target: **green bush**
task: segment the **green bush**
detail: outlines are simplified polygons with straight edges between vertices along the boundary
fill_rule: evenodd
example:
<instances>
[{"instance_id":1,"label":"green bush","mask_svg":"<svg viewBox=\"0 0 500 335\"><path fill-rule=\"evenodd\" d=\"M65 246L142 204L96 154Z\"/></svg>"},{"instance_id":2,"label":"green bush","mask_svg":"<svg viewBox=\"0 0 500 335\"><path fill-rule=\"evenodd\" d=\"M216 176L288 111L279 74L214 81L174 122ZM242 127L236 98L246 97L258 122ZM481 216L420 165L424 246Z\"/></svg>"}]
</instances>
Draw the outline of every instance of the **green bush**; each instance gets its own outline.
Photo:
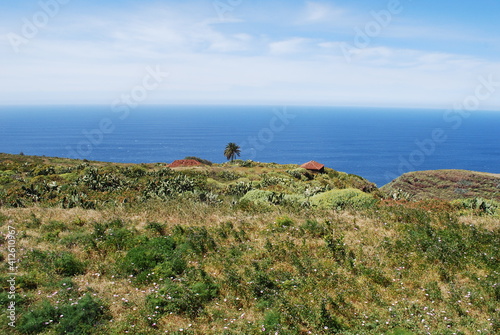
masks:
<instances>
[{"instance_id":1,"label":"green bush","mask_svg":"<svg viewBox=\"0 0 500 335\"><path fill-rule=\"evenodd\" d=\"M240 181L234 184L231 184L227 186L225 191L227 194L241 196L252 190L253 186L250 182Z\"/></svg>"},{"instance_id":2,"label":"green bush","mask_svg":"<svg viewBox=\"0 0 500 335\"><path fill-rule=\"evenodd\" d=\"M62 317L59 318L59 324L56 328L58 334L87 334L96 333L95 328L100 325L106 320L108 319L107 309L100 301L95 299L87 293L86 295L79 300L77 304L72 304L64 305L60 310Z\"/></svg>"},{"instance_id":3,"label":"green bush","mask_svg":"<svg viewBox=\"0 0 500 335\"><path fill-rule=\"evenodd\" d=\"M241 201L249 201L255 203L267 204L269 198L272 193L273 192L268 191L258 190L251 190L246 193L240 200Z\"/></svg>"},{"instance_id":4,"label":"green bush","mask_svg":"<svg viewBox=\"0 0 500 335\"><path fill-rule=\"evenodd\" d=\"M115 229L111 228L106 231L106 237L103 243L103 247L107 249L116 250L124 250L133 243L134 238L134 234L126 228L119 228Z\"/></svg>"},{"instance_id":5,"label":"green bush","mask_svg":"<svg viewBox=\"0 0 500 335\"><path fill-rule=\"evenodd\" d=\"M100 301L96 300L88 294L79 299L77 303L73 303L60 306L57 308L53 306L45 299L40 305L26 313L22 316L18 326L19 331L24 334L37 334L42 332L49 328L54 328L56 334L67 334L80 335L95 333L95 327L99 326L107 317L107 311Z\"/></svg>"},{"instance_id":6,"label":"green bush","mask_svg":"<svg viewBox=\"0 0 500 335\"><path fill-rule=\"evenodd\" d=\"M267 312L266 311L264 318L263 323L265 331L269 334L272 333L278 333L281 329L281 315L278 311L272 310Z\"/></svg>"},{"instance_id":7,"label":"green bush","mask_svg":"<svg viewBox=\"0 0 500 335\"><path fill-rule=\"evenodd\" d=\"M126 255L117 263L118 271L122 274L135 276L138 283L149 282L152 278L160 276L169 277L174 277L184 272L187 265L178 247L173 238L169 237L158 237L149 240L141 245L135 247L128 251ZM154 271L156 276L151 276Z\"/></svg>"},{"instance_id":8,"label":"green bush","mask_svg":"<svg viewBox=\"0 0 500 335\"><path fill-rule=\"evenodd\" d=\"M95 249L118 251L119 250L125 250L131 246L136 242L136 234L124 227L125 225L123 221L118 219L105 223L95 223L93 227L94 230L89 241L88 240L89 246Z\"/></svg>"},{"instance_id":9,"label":"green bush","mask_svg":"<svg viewBox=\"0 0 500 335\"><path fill-rule=\"evenodd\" d=\"M217 179L225 181L231 181L239 179L241 176L238 174L234 172L226 170L224 170L217 173Z\"/></svg>"},{"instance_id":10,"label":"green bush","mask_svg":"<svg viewBox=\"0 0 500 335\"><path fill-rule=\"evenodd\" d=\"M118 190L124 188L128 186L128 182L120 175L115 174L102 171L95 167L91 167L86 169L84 174L75 182L76 185L80 185L86 187L91 190L101 192L110 192Z\"/></svg>"},{"instance_id":11,"label":"green bush","mask_svg":"<svg viewBox=\"0 0 500 335\"><path fill-rule=\"evenodd\" d=\"M27 253L26 262L26 267L29 269L41 269L50 274L52 273L64 276L72 276L85 273L86 268L85 263L80 261L70 252L50 252L34 249Z\"/></svg>"},{"instance_id":12,"label":"green bush","mask_svg":"<svg viewBox=\"0 0 500 335\"><path fill-rule=\"evenodd\" d=\"M314 175L306 169L302 168L296 168L298 169L293 169L285 171L289 174L289 175L299 180L305 181L314 179Z\"/></svg>"},{"instance_id":13,"label":"green bush","mask_svg":"<svg viewBox=\"0 0 500 335\"><path fill-rule=\"evenodd\" d=\"M31 290L35 289L43 282L42 277L37 271L31 271L27 273L18 277L16 281L19 288L27 290Z\"/></svg>"},{"instance_id":14,"label":"green bush","mask_svg":"<svg viewBox=\"0 0 500 335\"><path fill-rule=\"evenodd\" d=\"M194 179L182 174L178 174L171 176L167 179L153 180L149 182L143 192L143 196L145 199L156 198L163 199L167 199L180 194L187 192L194 191L197 185Z\"/></svg>"},{"instance_id":15,"label":"green bush","mask_svg":"<svg viewBox=\"0 0 500 335\"><path fill-rule=\"evenodd\" d=\"M318 325L325 330L328 330L328 333L339 333L346 327L338 320L336 316L331 313L327 308L327 304L325 300L332 300L330 299L326 299L321 303L318 320Z\"/></svg>"},{"instance_id":16,"label":"green bush","mask_svg":"<svg viewBox=\"0 0 500 335\"><path fill-rule=\"evenodd\" d=\"M62 253L54 255L53 265L56 273L65 276L72 276L81 274L85 273L86 268L84 263L78 260L72 253L68 252L62 252Z\"/></svg>"},{"instance_id":17,"label":"green bush","mask_svg":"<svg viewBox=\"0 0 500 335\"><path fill-rule=\"evenodd\" d=\"M251 190L244 195L239 201L249 201L259 205L268 204L273 204L278 205L282 203L285 199L285 195L281 193L271 192L273 191L255 190Z\"/></svg>"},{"instance_id":18,"label":"green bush","mask_svg":"<svg viewBox=\"0 0 500 335\"><path fill-rule=\"evenodd\" d=\"M166 313L185 314L191 317L195 317L204 308L205 304L217 297L218 291L218 286L214 284L212 280L203 272L200 279L186 282L176 282L168 280L162 288L156 293L152 294L147 297L147 302L151 310L161 315Z\"/></svg>"},{"instance_id":19,"label":"green bush","mask_svg":"<svg viewBox=\"0 0 500 335\"><path fill-rule=\"evenodd\" d=\"M156 222L150 222L146 224L146 229L150 230L155 233L161 236L164 236L165 234L165 230L166 226L167 225Z\"/></svg>"},{"instance_id":20,"label":"green bush","mask_svg":"<svg viewBox=\"0 0 500 335\"><path fill-rule=\"evenodd\" d=\"M43 175L45 175L43 176L56 174L55 168L54 166L46 165L40 165L42 166L37 166L34 170L30 172L30 175L35 176L39 176Z\"/></svg>"},{"instance_id":21,"label":"green bush","mask_svg":"<svg viewBox=\"0 0 500 335\"><path fill-rule=\"evenodd\" d=\"M322 208L344 209L348 208L355 209L363 209L372 207L377 201L374 197L357 189L342 189L340 190L333 190L323 193L318 194L310 198L310 203L315 206Z\"/></svg>"},{"instance_id":22,"label":"green bush","mask_svg":"<svg viewBox=\"0 0 500 335\"><path fill-rule=\"evenodd\" d=\"M146 175L147 174L147 170L143 167L137 165L135 166L127 167L120 169L120 173L129 178L140 178Z\"/></svg>"},{"instance_id":23,"label":"green bush","mask_svg":"<svg viewBox=\"0 0 500 335\"><path fill-rule=\"evenodd\" d=\"M492 200L488 200L480 198L474 198L470 199L460 199L452 201L452 205L459 209L463 209L470 210L474 211L480 214L489 215L493 215L497 212L500 207L500 203L496 201Z\"/></svg>"},{"instance_id":24,"label":"green bush","mask_svg":"<svg viewBox=\"0 0 500 335\"><path fill-rule=\"evenodd\" d=\"M262 178L261 185L262 188L264 188L277 185L286 186L291 182L291 179L287 178L285 178L281 175L275 174L264 174Z\"/></svg>"},{"instance_id":25,"label":"green bush","mask_svg":"<svg viewBox=\"0 0 500 335\"><path fill-rule=\"evenodd\" d=\"M172 236L175 240L181 247L184 250L190 250L197 254L201 255L216 249L216 245L215 241L211 235L205 227L191 227L185 228L181 226L177 225L174 229Z\"/></svg>"},{"instance_id":26,"label":"green bush","mask_svg":"<svg viewBox=\"0 0 500 335\"><path fill-rule=\"evenodd\" d=\"M92 245L94 244L91 235L87 233L78 231L76 231L72 233L63 237L59 240L59 243L67 248L71 248L75 246L83 246L87 247Z\"/></svg>"},{"instance_id":27,"label":"green bush","mask_svg":"<svg viewBox=\"0 0 500 335\"><path fill-rule=\"evenodd\" d=\"M293 220L286 216L281 216L283 217L278 217L275 221L276 226L281 227L290 227L294 225L294 224Z\"/></svg>"},{"instance_id":28,"label":"green bush","mask_svg":"<svg viewBox=\"0 0 500 335\"><path fill-rule=\"evenodd\" d=\"M311 236L316 237L323 237L327 234L328 230L328 228L326 224L321 224L316 221L317 220L305 220L307 221L300 226L301 231L305 232Z\"/></svg>"},{"instance_id":29,"label":"green bush","mask_svg":"<svg viewBox=\"0 0 500 335\"><path fill-rule=\"evenodd\" d=\"M24 334L37 334L52 326L58 321L59 317L58 311L45 299L40 305L26 313L22 316L18 325L17 326L19 331Z\"/></svg>"}]
</instances>

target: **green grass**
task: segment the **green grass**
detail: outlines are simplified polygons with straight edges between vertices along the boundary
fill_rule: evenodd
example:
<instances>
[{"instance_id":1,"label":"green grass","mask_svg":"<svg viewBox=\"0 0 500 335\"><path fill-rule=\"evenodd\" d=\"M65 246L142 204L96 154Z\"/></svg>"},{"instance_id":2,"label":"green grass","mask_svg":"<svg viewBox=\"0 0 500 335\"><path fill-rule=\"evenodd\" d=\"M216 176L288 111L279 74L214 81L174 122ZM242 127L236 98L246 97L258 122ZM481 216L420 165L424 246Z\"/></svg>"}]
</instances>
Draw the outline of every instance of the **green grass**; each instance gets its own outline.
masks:
<instances>
[{"instance_id":1,"label":"green grass","mask_svg":"<svg viewBox=\"0 0 500 335\"><path fill-rule=\"evenodd\" d=\"M184 197L216 204L222 202L235 202L250 192L272 192L271 204L292 203L303 203L307 197L334 189L354 188L371 193L379 193L374 184L367 181L360 177L328 169L326 174L313 174L292 165L280 165L272 163L253 163L240 161L203 167L171 169L159 164L147 164L135 165L92 162L0 154L0 183L2 187L0 194L0 206L18 208L29 207L34 205L48 207L99 209L121 205L140 205L152 200L168 201L174 198Z\"/></svg>"},{"instance_id":2,"label":"green grass","mask_svg":"<svg viewBox=\"0 0 500 335\"><path fill-rule=\"evenodd\" d=\"M358 177L333 171L308 176L297 167L272 164L236 162L193 169L170 170L156 164L138 166L62 160L57 163L48 158L2 155L0 171L14 171L21 179L9 178L1 197L0 221L3 234L0 242L5 245L7 228L15 227L19 271L16 277L16 298L17 328L12 330L5 322L0 324L0 332L16 334L297 334L493 334L499 332L500 273L500 234L497 204L489 200L427 201L384 200L372 185ZM0 301L5 307L10 300L8 284L0 285ZM7 251L2 248L3 269L0 280L7 283ZM60 178L60 174L72 174L73 178ZM7 311L2 309L0 317L5 320ZM57 181L58 191L48 185ZM17 204L14 195L21 195Z\"/></svg>"}]
</instances>

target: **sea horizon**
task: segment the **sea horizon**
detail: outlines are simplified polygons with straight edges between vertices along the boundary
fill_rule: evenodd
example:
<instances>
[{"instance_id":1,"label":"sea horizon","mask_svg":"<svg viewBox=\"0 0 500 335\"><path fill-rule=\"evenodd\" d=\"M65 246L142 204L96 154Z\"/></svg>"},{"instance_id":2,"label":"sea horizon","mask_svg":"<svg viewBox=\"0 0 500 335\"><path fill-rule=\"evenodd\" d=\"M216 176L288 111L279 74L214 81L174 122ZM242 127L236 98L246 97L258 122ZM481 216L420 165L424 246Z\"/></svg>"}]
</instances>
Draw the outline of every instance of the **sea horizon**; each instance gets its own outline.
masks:
<instances>
[{"instance_id":1,"label":"sea horizon","mask_svg":"<svg viewBox=\"0 0 500 335\"><path fill-rule=\"evenodd\" d=\"M381 186L402 174L411 171L443 169L459 169L495 173L500 173L500 148L497 143L496 130L500 124L500 114L495 111L473 111L467 115L451 110L385 107L355 107L252 105L145 105L134 108L99 105L45 105L41 106L0 106L0 152L8 153L81 159L121 163L144 163L169 162L189 156L195 156L218 163L224 162L223 149L228 142L235 142L243 148L240 159L283 164L301 164L313 159L333 169L361 176Z\"/></svg>"}]
</instances>

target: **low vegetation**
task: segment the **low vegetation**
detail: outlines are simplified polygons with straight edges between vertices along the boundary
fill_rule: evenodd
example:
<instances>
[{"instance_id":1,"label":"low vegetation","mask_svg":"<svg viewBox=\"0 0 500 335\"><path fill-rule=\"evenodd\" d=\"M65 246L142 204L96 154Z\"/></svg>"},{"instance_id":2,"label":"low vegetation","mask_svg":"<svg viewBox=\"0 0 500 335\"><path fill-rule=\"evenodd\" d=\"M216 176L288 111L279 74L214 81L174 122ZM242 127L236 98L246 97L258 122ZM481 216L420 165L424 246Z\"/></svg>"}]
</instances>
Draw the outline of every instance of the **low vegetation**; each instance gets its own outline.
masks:
<instances>
[{"instance_id":1,"label":"low vegetation","mask_svg":"<svg viewBox=\"0 0 500 335\"><path fill-rule=\"evenodd\" d=\"M431 198L435 198L447 200L452 200L466 198L480 198L500 201L500 175L487 173L459 170L434 170L432 171L424 171L412 172L404 174L390 183L382 187L382 190L394 198L403 198L415 200L419 200Z\"/></svg>"},{"instance_id":2,"label":"low vegetation","mask_svg":"<svg viewBox=\"0 0 500 335\"><path fill-rule=\"evenodd\" d=\"M0 155L0 219L3 267L0 294L2 307L10 302L6 231L15 228L18 269L16 277L16 328L12 329L5 321L0 324L0 332L19 334L337 334L492 334L500 332L500 254L499 203L491 197L445 200L416 200L387 196L363 178L328 169L325 174L315 174L295 166L238 161L199 167L170 169L163 164L129 165L24 156ZM8 311L3 307L1 318L6 321Z\"/></svg>"}]
</instances>

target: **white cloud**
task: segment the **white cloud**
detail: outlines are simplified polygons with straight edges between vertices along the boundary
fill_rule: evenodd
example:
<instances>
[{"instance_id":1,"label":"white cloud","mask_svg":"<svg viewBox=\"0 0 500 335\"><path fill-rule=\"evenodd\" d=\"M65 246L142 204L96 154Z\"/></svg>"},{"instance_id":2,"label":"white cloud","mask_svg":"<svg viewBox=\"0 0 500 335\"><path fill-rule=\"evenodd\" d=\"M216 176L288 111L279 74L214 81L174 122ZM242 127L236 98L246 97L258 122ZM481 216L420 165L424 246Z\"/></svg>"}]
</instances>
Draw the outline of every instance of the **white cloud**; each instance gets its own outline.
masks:
<instances>
[{"instance_id":1,"label":"white cloud","mask_svg":"<svg viewBox=\"0 0 500 335\"><path fill-rule=\"evenodd\" d=\"M305 51L308 46L309 40L305 38L296 37L289 39L283 41L273 42L269 44L270 53L276 55L290 54L295 53L299 53Z\"/></svg>"},{"instance_id":2,"label":"white cloud","mask_svg":"<svg viewBox=\"0 0 500 335\"><path fill-rule=\"evenodd\" d=\"M332 21L337 19L347 12L343 9L335 7L330 4L319 2L307 1L305 11L301 21L305 23L311 23L327 21Z\"/></svg>"},{"instance_id":3,"label":"white cloud","mask_svg":"<svg viewBox=\"0 0 500 335\"><path fill-rule=\"evenodd\" d=\"M0 100L4 103L49 102L74 103L109 103L141 82L146 67L159 65L172 75L145 103L193 103L214 102L342 104L378 105L393 104L410 106L433 105L450 105L473 88L479 75L498 73L499 63L470 56L441 51L428 51L384 45L377 39L370 47L354 50L352 63L346 62L339 47L343 39L325 34L309 34L313 25L304 30L295 22L286 23L290 29L274 33L269 23L260 27L242 20L222 23L203 15L164 6L157 8L145 8L141 11L115 14L107 12L95 17L81 15L62 17L24 47L20 54L15 54L4 41L0 41L2 67L2 80L0 84ZM331 19L340 15L345 20L349 13L324 2L308 2L304 13L296 12L294 17L302 16L302 24L313 23L321 27L330 26ZM500 106L500 96L490 101Z\"/></svg>"}]
</instances>

